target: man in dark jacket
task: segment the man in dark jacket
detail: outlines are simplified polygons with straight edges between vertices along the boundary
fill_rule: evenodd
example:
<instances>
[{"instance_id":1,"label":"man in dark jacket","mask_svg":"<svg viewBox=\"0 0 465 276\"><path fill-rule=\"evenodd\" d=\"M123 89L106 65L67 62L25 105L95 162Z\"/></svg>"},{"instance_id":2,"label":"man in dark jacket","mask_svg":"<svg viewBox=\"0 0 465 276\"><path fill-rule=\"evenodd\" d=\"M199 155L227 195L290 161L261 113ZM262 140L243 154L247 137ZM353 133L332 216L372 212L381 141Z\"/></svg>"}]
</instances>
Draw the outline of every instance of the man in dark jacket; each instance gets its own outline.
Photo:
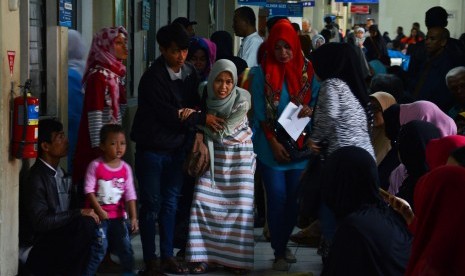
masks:
<instances>
[{"instance_id":1,"label":"man in dark jacket","mask_svg":"<svg viewBox=\"0 0 465 276\"><path fill-rule=\"evenodd\" d=\"M39 157L31 168L26 183L20 186L20 249L29 252L26 263L26 268L36 275L80 275L85 267L96 224L99 220L97 215L90 209L71 209L71 182L66 179L63 169L59 167L60 159L67 155L68 147L68 140L63 133L63 125L55 119L44 119L39 122L38 145L38 151Z\"/></svg>"},{"instance_id":2,"label":"man in dark jacket","mask_svg":"<svg viewBox=\"0 0 465 276\"><path fill-rule=\"evenodd\" d=\"M160 252L163 269L170 273L178 274L189 273L184 264L177 262L173 255L173 237L178 200L183 184L183 177L182 168L189 139L192 139L195 125L207 125L214 130L219 130L223 120L202 111L200 97L197 91L199 82L193 66L185 63L189 44L189 36L180 24L172 24L160 28L157 34L157 39L160 49L161 55L143 75L140 81L138 91L138 107L133 123L131 138L136 144L135 165L135 172L139 185L139 197L140 203L139 222L144 261L147 265L143 275L166 275L158 268L155 242L156 226L156 220L159 224L160 238Z\"/></svg>"},{"instance_id":3,"label":"man in dark jacket","mask_svg":"<svg viewBox=\"0 0 465 276\"><path fill-rule=\"evenodd\" d=\"M465 48L457 39L451 38L449 32L446 28L448 24L448 13L443 7L435 6L426 11L425 16L425 24L428 30L440 28L444 31L443 33L447 38L445 45L443 47L440 60L436 57L436 62L431 63L431 55L427 49L427 39L431 45L431 40L428 36L423 40L415 44L409 45L407 53L410 57L408 69L408 80L409 78L408 90L415 100L421 99L434 100L423 97L419 97L421 88L426 88L432 91L436 89L435 94L442 98L440 102L436 102L443 111L447 113L451 106L453 100L445 84L445 74L451 69L457 66L461 66L465 65ZM427 75L428 72L436 80L434 85L430 85L423 80L428 80ZM441 72L434 72L438 66L437 61L441 61ZM435 85L440 85L440 88L436 88ZM445 65L448 61L449 65ZM444 100L447 98L447 102Z\"/></svg>"}]
</instances>

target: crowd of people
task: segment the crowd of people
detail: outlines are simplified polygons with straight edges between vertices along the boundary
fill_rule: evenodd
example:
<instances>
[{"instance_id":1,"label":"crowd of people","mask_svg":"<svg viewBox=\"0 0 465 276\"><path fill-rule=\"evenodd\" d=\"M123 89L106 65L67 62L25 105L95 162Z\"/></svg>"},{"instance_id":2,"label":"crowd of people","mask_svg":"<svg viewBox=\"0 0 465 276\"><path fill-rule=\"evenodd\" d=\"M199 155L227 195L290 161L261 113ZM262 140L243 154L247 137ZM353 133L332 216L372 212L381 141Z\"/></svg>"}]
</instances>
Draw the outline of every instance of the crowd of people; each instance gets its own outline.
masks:
<instances>
[{"instance_id":1,"label":"crowd of people","mask_svg":"<svg viewBox=\"0 0 465 276\"><path fill-rule=\"evenodd\" d=\"M233 54L231 33L215 31L210 38L196 36L194 26L197 22L179 18L158 30L156 38L161 54L143 74L138 86L138 105L129 135L136 148L134 168L123 160L128 142L122 123L127 105L125 82L128 34L124 27L106 27L95 34L84 68L82 51L72 56L70 46L70 94L74 99L70 125L71 151L61 123L56 119L40 119L38 145L39 156L29 173L27 183L20 188L20 258L26 270L35 275L95 275L109 250L119 257L122 275L134 275L135 267L130 235L139 231L145 267L140 275L203 274L221 267L237 275L245 275L254 269L254 223L263 218L274 257L272 269L285 272L297 260L288 247L289 240L306 243L314 234L324 267L321 275L463 275L465 255L463 197L465 193L465 45L448 35L446 10L436 6L425 12L426 34L414 23L409 37L404 36L402 26L392 42L370 18L364 28L358 25L343 38L331 17L325 18L326 28L319 33L304 19L300 30L285 17L272 18L267 22L268 34L265 39L257 33L255 13L248 7L240 7L234 11L233 27L235 35L243 38L237 55ZM407 70L399 66L390 66L390 48L398 43L411 60ZM60 159L71 155L70 178L59 165ZM185 167L190 164L208 163L196 172ZM296 225L305 229L291 236ZM80 39L78 34L70 31L70 39Z\"/></svg>"}]
</instances>

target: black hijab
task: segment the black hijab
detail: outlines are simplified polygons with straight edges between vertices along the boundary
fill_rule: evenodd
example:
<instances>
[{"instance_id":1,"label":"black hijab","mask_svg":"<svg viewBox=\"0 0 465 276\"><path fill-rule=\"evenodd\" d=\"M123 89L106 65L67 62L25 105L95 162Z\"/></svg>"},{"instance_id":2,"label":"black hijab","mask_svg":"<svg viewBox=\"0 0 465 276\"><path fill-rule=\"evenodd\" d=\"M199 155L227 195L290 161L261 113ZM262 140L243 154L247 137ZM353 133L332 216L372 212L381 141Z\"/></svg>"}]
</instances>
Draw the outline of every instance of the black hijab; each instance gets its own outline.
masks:
<instances>
[{"instance_id":1,"label":"black hijab","mask_svg":"<svg viewBox=\"0 0 465 276\"><path fill-rule=\"evenodd\" d=\"M428 172L429 168L425 156L426 146L430 140L440 138L441 136L439 129L433 124L425 121L415 120L402 126L399 132L398 143L398 149L400 160L407 170L408 176L403 182L397 195L398 196L404 199L413 207L413 200L414 190L419 178Z\"/></svg>"},{"instance_id":2,"label":"black hijab","mask_svg":"<svg viewBox=\"0 0 465 276\"><path fill-rule=\"evenodd\" d=\"M409 122L402 126L399 132L398 148L400 160L407 170L409 176L419 177L426 173L429 170L425 155L426 145L433 139L441 138L441 134L436 126L429 122L417 120Z\"/></svg>"},{"instance_id":3,"label":"black hijab","mask_svg":"<svg viewBox=\"0 0 465 276\"><path fill-rule=\"evenodd\" d=\"M400 124L400 104L396 104L392 105L383 112L383 116L385 127L385 133L388 139L390 139L392 144L393 144L394 146L397 141L398 136L401 125Z\"/></svg>"},{"instance_id":4,"label":"black hijab","mask_svg":"<svg viewBox=\"0 0 465 276\"><path fill-rule=\"evenodd\" d=\"M367 89L364 79L363 80L362 66L353 45L346 43L325 43L312 53L312 61L316 75L323 81L330 78L337 78L343 80L349 87L352 92L366 110L370 102L369 99Z\"/></svg>"},{"instance_id":5,"label":"black hijab","mask_svg":"<svg viewBox=\"0 0 465 276\"><path fill-rule=\"evenodd\" d=\"M216 44L217 48L216 56L216 60L224 59L233 56L233 42L231 34L230 34L226 31L216 31L210 36L210 40Z\"/></svg>"},{"instance_id":6,"label":"black hijab","mask_svg":"<svg viewBox=\"0 0 465 276\"><path fill-rule=\"evenodd\" d=\"M402 126L399 132L398 147L399 154L401 161L405 166L409 176L419 177L426 173L429 169L426 161L425 154L426 146L430 140L440 138L441 134L438 128L433 124L425 121L415 120Z\"/></svg>"},{"instance_id":7,"label":"black hijab","mask_svg":"<svg viewBox=\"0 0 465 276\"><path fill-rule=\"evenodd\" d=\"M323 175L323 180L325 184L323 190L323 195L327 204L332 210L337 218L340 219L366 206L377 206L384 209L386 205L379 194L379 180L377 166L375 161L371 155L364 149L354 146L348 146L340 148L332 153L325 164Z\"/></svg>"},{"instance_id":8,"label":"black hijab","mask_svg":"<svg viewBox=\"0 0 465 276\"><path fill-rule=\"evenodd\" d=\"M234 56L233 51L233 42L231 34L226 31L216 31L210 36L210 40L217 45L216 56L216 60L224 59L228 59L234 63L237 69L238 76L240 76L248 66L246 61L240 57Z\"/></svg>"}]
</instances>

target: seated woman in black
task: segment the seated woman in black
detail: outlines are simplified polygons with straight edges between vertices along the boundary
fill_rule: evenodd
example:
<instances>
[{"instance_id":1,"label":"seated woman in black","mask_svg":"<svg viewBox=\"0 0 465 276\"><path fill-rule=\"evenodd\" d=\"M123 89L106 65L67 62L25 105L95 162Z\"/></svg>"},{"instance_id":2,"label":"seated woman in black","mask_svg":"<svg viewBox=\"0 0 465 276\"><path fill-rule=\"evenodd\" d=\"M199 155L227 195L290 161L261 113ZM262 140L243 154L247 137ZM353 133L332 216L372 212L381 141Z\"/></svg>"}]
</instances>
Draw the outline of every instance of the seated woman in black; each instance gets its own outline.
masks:
<instances>
[{"instance_id":1,"label":"seated woman in black","mask_svg":"<svg viewBox=\"0 0 465 276\"><path fill-rule=\"evenodd\" d=\"M340 148L331 154L325 165L324 177L323 198L334 213L338 222L338 226L329 255L323 269L322 275L403 275L409 258L412 238L402 217L398 216L383 200L379 193L379 183L376 163L371 155L364 149L353 146Z\"/></svg>"}]
</instances>

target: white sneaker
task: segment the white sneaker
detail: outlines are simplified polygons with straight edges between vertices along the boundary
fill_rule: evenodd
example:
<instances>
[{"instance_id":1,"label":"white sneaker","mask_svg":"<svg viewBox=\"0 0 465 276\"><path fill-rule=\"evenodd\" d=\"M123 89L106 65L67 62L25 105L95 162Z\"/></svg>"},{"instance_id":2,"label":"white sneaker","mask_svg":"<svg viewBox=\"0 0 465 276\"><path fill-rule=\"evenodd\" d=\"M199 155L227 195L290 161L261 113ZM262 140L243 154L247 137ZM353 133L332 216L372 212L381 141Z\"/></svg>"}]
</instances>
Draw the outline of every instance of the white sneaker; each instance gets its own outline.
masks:
<instances>
[{"instance_id":1,"label":"white sneaker","mask_svg":"<svg viewBox=\"0 0 465 276\"><path fill-rule=\"evenodd\" d=\"M284 259L282 258L275 260L272 266L272 269L278 271L288 271L290 267L289 263Z\"/></svg>"},{"instance_id":2,"label":"white sneaker","mask_svg":"<svg viewBox=\"0 0 465 276\"><path fill-rule=\"evenodd\" d=\"M297 260L295 256L289 248L286 248L285 254L285 258L286 262L291 263L296 263L297 261Z\"/></svg>"}]
</instances>

